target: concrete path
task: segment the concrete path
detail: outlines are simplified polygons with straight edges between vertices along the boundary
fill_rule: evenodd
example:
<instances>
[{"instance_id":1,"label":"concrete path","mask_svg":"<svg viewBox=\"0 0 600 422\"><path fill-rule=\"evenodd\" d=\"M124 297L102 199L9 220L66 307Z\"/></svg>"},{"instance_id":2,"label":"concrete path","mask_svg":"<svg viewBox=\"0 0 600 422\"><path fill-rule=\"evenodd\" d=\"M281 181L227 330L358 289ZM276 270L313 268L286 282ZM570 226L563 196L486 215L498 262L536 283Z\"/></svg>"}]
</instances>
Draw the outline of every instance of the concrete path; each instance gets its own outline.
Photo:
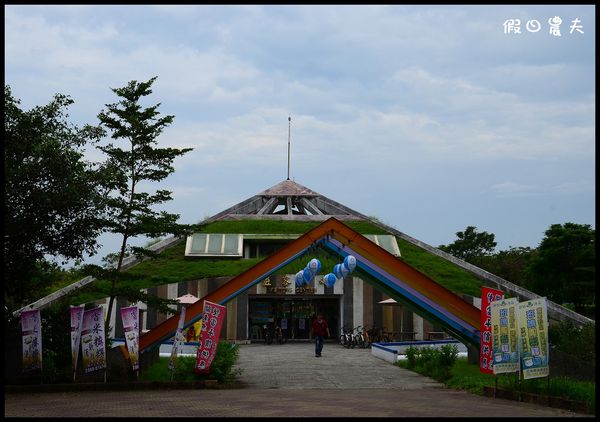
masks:
<instances>
[{"instance_id":1,"label":"concrete path","mask_svg":"<svg viewBox=\"0 0 600 422\"><path fill-rule=\"evenodd\" d=\"M314 346L309 343L284 344L269 344L240 345L239 367L243 369L237 389L109 391L66 393L5 394L5 417L84 417L88 416L107 417L171 417L175 416L210 417L417 417L559 417L586 416L564 410L500 399L495 399L448 389L430 379L397 367L371 355L370 349L346 349L334 343L326 343L321 358L314 357Z\"/></svg>"}]
</instances>

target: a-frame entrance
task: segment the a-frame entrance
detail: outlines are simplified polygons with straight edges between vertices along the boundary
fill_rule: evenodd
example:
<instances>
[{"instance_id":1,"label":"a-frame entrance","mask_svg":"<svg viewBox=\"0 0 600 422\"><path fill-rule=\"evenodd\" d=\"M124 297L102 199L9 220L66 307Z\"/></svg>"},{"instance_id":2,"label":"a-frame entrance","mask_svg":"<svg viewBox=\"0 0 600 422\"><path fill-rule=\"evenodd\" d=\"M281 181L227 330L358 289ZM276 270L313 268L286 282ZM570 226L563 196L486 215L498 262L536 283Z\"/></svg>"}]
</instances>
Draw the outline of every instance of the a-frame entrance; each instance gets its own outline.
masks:
<instances>
[{"instance_id":1,"label":"a-frame entrance","mask_svg":"<svg viewBox=\"0 0 600 422\"><path fill-rule=\"evenodd\" d=\"M202 298L187 308L184 325L188 326L201 318L204 300L224 304L284 266L319 246L343 258L348 255L354 255L357 261L356 271L363 276L365 281L373 285L424 318L440 325L457 339L471 346L479 347L480 339L479 323L480 319L480 310L457 295L380 247L335 218L331 218L280 249L257 264ZM140 337L140 353L150 350L174 335L179 319L179 312Z\"/></svg>"}]
</instances>

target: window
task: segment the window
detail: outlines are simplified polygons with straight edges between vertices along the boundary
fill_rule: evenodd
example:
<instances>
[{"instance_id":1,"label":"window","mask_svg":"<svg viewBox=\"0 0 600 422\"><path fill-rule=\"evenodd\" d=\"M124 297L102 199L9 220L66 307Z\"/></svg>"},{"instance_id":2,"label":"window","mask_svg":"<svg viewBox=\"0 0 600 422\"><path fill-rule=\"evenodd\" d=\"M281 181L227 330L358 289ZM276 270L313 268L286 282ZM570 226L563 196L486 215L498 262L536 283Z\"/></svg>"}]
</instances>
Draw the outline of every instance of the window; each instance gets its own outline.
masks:
<instances>
[{"instance_id":1,"label":"window","mask_svg":"<svg viewBox=\"0 0 600 422\"><path fill-rule=\"evenodd\" d=\"M187 237L185 256L196 256L242 257L243 234L236 234L196 233Z\"/></svg>"},{"instance_id":2,"label":"window","mask_svg":"<svg viewBox=\"0 0 600 422\"><path fill-rule=\"evenodd\" d=\"M401 256L401 255L395 236L391 235L378 235L366 234L364 236L393 255L396 256Z\"/></svg>"}]
</instances>

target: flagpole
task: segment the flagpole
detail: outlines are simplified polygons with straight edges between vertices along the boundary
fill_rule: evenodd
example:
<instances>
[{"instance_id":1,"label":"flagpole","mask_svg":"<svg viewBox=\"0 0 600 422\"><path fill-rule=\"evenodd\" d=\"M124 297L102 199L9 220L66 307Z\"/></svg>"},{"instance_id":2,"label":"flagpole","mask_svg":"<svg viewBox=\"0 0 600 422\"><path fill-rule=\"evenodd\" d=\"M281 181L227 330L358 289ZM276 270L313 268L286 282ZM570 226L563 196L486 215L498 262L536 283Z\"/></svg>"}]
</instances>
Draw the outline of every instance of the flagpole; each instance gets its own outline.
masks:
<instances>
[{"instance_id":1,"label":"flagpole","mask_svg":"<svg viewBox=\"0 0 600 422\"><path fill-rule=\"evenodd\" d=\"M290 144L291 124L291 116L288 116L288 165L287 180L290 180Z\"/></svg>"}]
</instances>

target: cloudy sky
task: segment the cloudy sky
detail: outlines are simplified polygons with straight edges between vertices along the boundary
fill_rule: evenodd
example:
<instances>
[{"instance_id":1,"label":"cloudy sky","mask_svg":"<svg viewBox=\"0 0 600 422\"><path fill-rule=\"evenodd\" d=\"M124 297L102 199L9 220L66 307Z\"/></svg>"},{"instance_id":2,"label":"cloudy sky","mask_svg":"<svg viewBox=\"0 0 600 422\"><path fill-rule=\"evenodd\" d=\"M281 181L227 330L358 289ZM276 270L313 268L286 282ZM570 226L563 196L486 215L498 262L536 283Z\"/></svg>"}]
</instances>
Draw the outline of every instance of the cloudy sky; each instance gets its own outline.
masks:
<instances>
[{"instance_id":1,"label":"cloudy sky","mask_svg":"<svg viewBox=\"0 0 600 422\"><path fill-rule=\"evenodd\" d=\"M55 93L68 94L75 102L69 109L71 122L97 124L98 112L118 99L111 89L158 76L147 105L161 102L160 112L176 117L159 139L160 146L195 148L175 162L176 171L159 186L173 191L174 199L162 209L180 214L180 223L196 223L287 179L288 116L291 116L291 179L364 214L374 216L405 233L434 246L454 242L457 233L470 225L496 235L497 251L514 246L537 247L551 224L575 223L595 225L595 6L237 6L115 6L9 6L5 7L5 81L24 109L48 103ZM102 236L104 247L94 261L118 248L116 240ZM551 34L551 24L560 20L559 36ZM520 32L505 33L510 19Z\"/></svg>"}]
</instances>

